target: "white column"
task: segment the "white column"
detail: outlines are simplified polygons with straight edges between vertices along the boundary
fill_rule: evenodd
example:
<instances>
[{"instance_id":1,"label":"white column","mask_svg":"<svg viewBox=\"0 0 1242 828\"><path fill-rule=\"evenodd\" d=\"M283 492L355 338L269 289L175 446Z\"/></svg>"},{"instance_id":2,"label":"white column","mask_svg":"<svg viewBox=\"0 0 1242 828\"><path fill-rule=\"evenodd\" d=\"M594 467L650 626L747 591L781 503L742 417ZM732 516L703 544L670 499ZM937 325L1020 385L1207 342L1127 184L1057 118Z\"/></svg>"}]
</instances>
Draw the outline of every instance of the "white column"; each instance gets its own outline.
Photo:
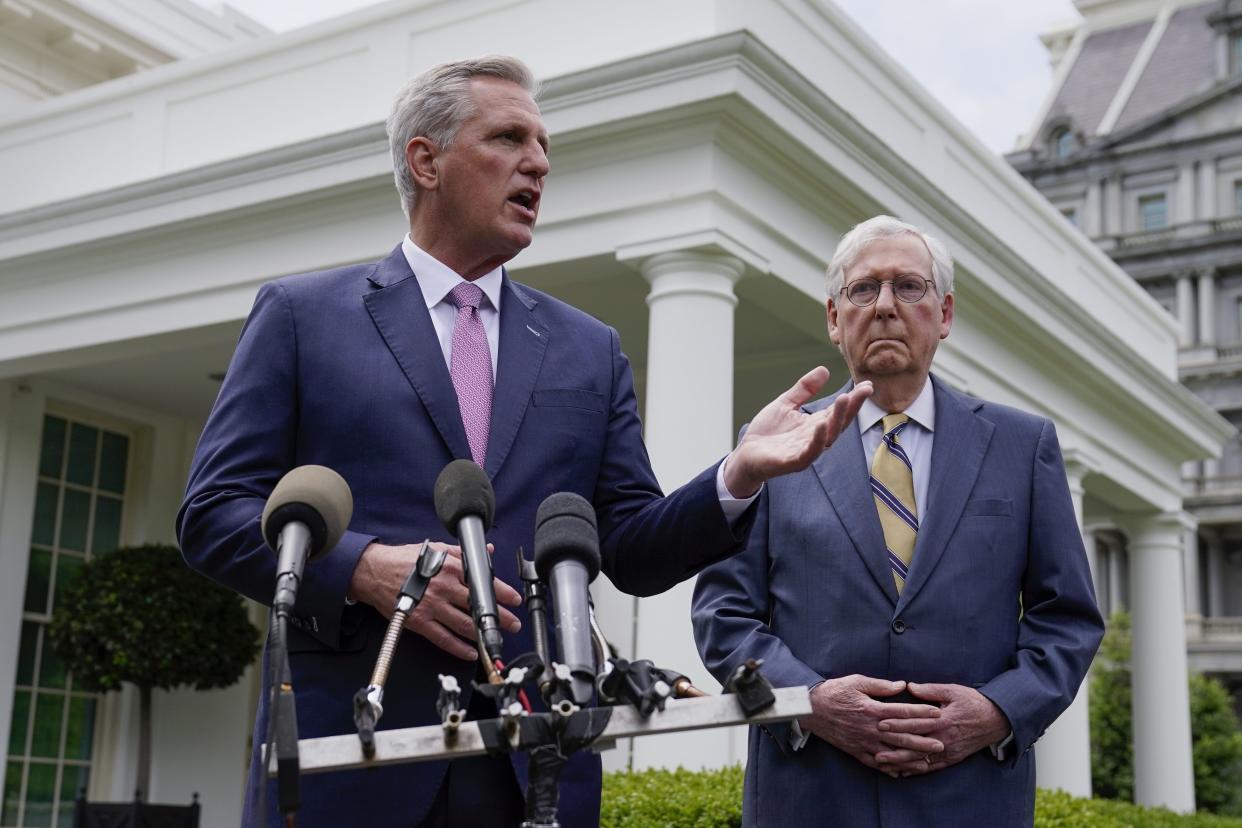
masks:
<instances>
[{"instance_id":1,"label":"white column","mask_svg":"<svg viewBox=\"0 0 1242 828\"><path fill-rule=\"evenodd\" d=\"M1123 205L1120 175L1115 173L1109 176L1104 182L1104 221L1105 235L1119 235L1126 231L1123 222Z\"/></svg>"},{"instance_id":2,"label":"white column","mask_svg":"<svg viewBox=\"0 0 1242 828\"><path fill-rule=\"evenodd\" d=\"M1200 272L1198 277L1199 297L1199 313L1198 340L1200 345L1209 346L1214 346L1216 342L1216 273L1214 268L1206 268Z\"/></svg>"},{"instance_id":3,"label":"white column","mask_svg":"<svg viewBox=\"0 0 1242 828\"><path fill-rule=\"evenodd\" d=\"M1100 236L1104 225L1102 212L1103 202L1101 195L1102 181L1092 180L1088 185L1085 194L1081 229L1088 237L1093 239Z\"/></svg>"},{"instance_id":4,"label":"white column","mask_svg":"<svg viewBox=\"0 0 1242 828\"><path fill-rule=\"evenodd\" d=\"M1110 614L1127 609L1124 586L1126 581L1124 572L1126 551L1115 539L1109 539L1107 543L1109 550L1109 595L1108 610Z\"/></svg>"},{"instance_id":5,"label":"white column","mask_svg":"<svg viewBox=\"0 0 1242 828\"><path fill-rule=\"evenodd\" d=\"M1193 812L1195 808L1192 762L1185 627L1182 597L1182 553L1184 532L1194 525L1184 513L1162 513L1127 524L1130 543L1132 646L1132 676L1135 802L1145 806L1163 806L1178 812Z\"/></svg>"},{"instance_id":6,"label":"white column","mask_svg":"<svg viewBox=\"0 0 1242 828\"><path fill-rule=\"evenodd\" d=\"M1199 640L1202 636L1202 613L1200 603L1200 581L1198 535L1194 528L1189 528L1183 533L1182 546L1184 599L1184 605L1186 621L1186 635L1189 640Z\"/></svg>"},{"instance_id":7,"label":"white column","mask_svg":"<svg viewBox=\"0 0 1242 828\"><path fill-rule=\"evenodd\" d=\"M1222 617L1225 613L1225 599L1226 573L1223 540L1215 529L1201 528L1200 533L1203 537L1207 553L1207 574L1208 596L1207 617Z\"/></svg>"},{"instance_id":8,"label":"white column","mask_svg":"<svg viewBox=\"0 0 1242 828\"><path fill-rule=\"evenodd\" d=\"M1198 212L1197 217L1201 220L1209 220L1215 218L1217 214L1216 191L1216 165L1214 159L1206 159L1199 162L1198 199Z\"/></svg>"},{"instance_id":9,"label":"white column","mask_svg":"<svg viewBox=\"0 0 1242 828\"><path fill-rule=\"evenodd\" d=\"M1173 206L1173 223L1178 224L1188 223L1193 220L1196 207L1195 202L1195 192L1196 186L1194 162L1187 162L1179 165L1176 187L1176 197Z\"/></svg>"},{"instance_id":10,"label":"white column","mask_svg":"<svg viewBox=\"0 0 1242 828\"><path fill-rule=\"evenodd\" d=\"M1195 324L1196 318L1193 286L1190 272L1184 272L1176 275L1176 306L1179 325L1179 346L1183 348L1193 346L1195 339Z\"/></svg>"},{"instance_id":11,"label":"white column","mask_svg":"<svg viewBox=\"0 0 1242 828\"><path fill-rule=\"evenodd\" d=\"M1047 789L1060 789L1079 797L1091 797L1091 756L1089 736L1088 683L1084 680L1070 705L1035 744L1036 756L1036 780L1039 787ZM1084 492L1083 479L1090 469L1084 462L1067 457L1065 464L1069 486L1079 527L1083 527L1083 504ZM1094 549L1089 547L1087 555L1093 578L1095 570ZM1094 537L1083 539L1094 546Z\"/></svg>"},{"instance_id":12,"label":"white column","mask_svg":"<svg viewBox=\"0 0 1242 828\"><path fill-rule=\"evenodd\" d=\"M43 412L45 399L21 380L0 382L0 744L7 745L11 720L30 547Z\"/></svg>"},{"instance_id":13,"label":"white column","mask_svg":"<svg viewBox=\"0 0 1242 828\"><path fill-rule=\"evenodd\" d=\"M645 440L658 479L664 491L672 491L727 454L735 442L733 419L734 286L743 273L745 264L730 255L695 252L660 253L642 262L642 275L650 282L648 355L646 375ZM705 689L718 687L704 669L694 644L690 620L691 581L660 595L638 601L635 655L684 673ZM718 765L744 758L745 728L731 728L633 740L634 768Z\"/></svg>"}]
</instances>

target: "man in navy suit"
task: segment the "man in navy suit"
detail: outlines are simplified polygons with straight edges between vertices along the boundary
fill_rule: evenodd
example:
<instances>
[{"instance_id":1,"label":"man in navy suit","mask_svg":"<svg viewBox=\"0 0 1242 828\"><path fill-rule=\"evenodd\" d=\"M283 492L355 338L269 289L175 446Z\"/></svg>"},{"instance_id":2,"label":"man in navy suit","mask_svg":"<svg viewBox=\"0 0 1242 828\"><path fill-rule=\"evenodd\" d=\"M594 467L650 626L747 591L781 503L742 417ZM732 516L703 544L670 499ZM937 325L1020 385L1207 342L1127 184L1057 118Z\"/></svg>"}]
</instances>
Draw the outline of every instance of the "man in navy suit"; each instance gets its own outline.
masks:
<instances>
[{"instance_id":1,"label":"man in navy suit","mask_svg":"<svg viewBox=\"0 0 1242 828\"><path fill-rule=\"evenodd\" d=\"M411 230L381 262L280 279L261 288L199 444L177 528L189 564L257 601L272 601L276 561L260 537L259 518L266 498L282 475L300 464L321 464L337 470L351 486L355 506L350 528L332 550L306 568L288 644L302 738L353 732L351 698L367 680L396 596L422 539L449 540L435 515L431 490L439 471L454 458L473 458L491 478L497 501L490 533L507 660L534 647L512 610L519 604L515 549L531 550L537 506L552 492L571 491L586 497L596 508L604 570L619 588L638 595L657 593L740 548L754 511L728 494L747 481L803 468L840 433L869 391L865 386L818 415L799 412L828 378L819 367L756 416L748 443L668 497L661 496L643 444L631 372L614 329L553 298L510 280L501 266L531 242L548 168L549 139L532 96L536 84L520 61L496 56L436 66L402 90L388 123L395 177ZM523 754L352 771L304 780L299 821L304 826L509 826L521 820L527 765ZM469 689L476 649L458 548L449 546L450 557L413 616L389 677L383 728L435 724L438 674L452 674ZM598 823L600 764L591 755L575 755L562 775L561 824L581 827ZM259 814L259 749L269 721L265 686L257 718L245 816L246 825L278 824L275 793L268 792L268 814ZM466 689L471 718L494 717L495 705Z\"/></svg>"},{"instance_id":2,"label":"man in navy suit","mask_svg":"<svg viewBox=\"0 0 1242 828\"><path fill-rule=\"evenodd\" d=\"M828 330L853 376L840 395L869 380L874 390L851 426L807 470L766 482L745 551L707 567L699 576L693 605L696 637L705 664L721 680L747 658L762 658L766 675L779 686L811 686L812 713L792 724L751 729L745 787L745 826L820 824L827 809L839 824L853 827L931 825L1025 826L1033 823L1035 771L1031 745L1074 698L1103 632L1054 426L1048 420L961 394L929 373L938 342L949 335L954 317L951 258L943 245L912 226L883 215L861 224L843 237L829 267ZM739 482L734 494L751 494L762 486L758 478ZM832 396L805 408L810 413L834 404Z\"/></svg>"}]
</instances>

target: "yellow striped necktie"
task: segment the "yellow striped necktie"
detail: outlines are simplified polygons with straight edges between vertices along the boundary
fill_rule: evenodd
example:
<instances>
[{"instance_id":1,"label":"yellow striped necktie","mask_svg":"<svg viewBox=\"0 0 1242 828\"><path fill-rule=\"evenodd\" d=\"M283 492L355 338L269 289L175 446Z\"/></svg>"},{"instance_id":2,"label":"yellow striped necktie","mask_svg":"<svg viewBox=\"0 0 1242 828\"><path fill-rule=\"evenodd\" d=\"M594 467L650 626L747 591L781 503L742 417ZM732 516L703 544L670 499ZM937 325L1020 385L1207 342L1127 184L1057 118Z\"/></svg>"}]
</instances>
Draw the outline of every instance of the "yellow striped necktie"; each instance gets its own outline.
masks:
<instances>
[{"instance_id":1,"label":"yellow striped necktie","mask_svg":"<svg viewBox=\"0 0 1242 828\"><path fill-rule=\"evenodd\" d=\"M871 485L886 544L887 557L899 595L904 588L917 539L918 514L915 500L911 460L900 443L901 434L909 424L909 417L903 413L893 413L883 417L883 438L874 455L871 472Z\"/></svg>"}]
</instances>

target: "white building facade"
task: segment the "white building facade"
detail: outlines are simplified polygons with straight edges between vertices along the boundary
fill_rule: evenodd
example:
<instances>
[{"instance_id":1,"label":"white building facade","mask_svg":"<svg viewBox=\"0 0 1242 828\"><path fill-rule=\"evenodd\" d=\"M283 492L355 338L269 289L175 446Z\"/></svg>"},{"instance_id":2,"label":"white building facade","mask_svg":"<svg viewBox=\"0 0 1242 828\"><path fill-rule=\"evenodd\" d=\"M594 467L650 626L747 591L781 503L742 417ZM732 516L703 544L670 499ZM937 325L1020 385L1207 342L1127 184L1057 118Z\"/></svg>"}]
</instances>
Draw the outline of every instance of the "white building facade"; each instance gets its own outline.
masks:
<instances>
[{"instance_id":1,"label":"white building facade","mask_svg":"<svg viewBox=\"0 0 1242 828\"><path fill-rule=\"evenodd\" d=\"M60 578L110 544L169 540L194 444L259 284L278 276L382 257L406 230L392 183L382 121L400 84L432 63L492 51L517 54L547 81L541 104L554 144L536 241L509 268L515 278L557 295L616 326L634 366L649 448L661 484L673 488L725 454L748 416L816 363L847 375L825 332L823 269L838 239L856 222L883 211L914 222L947 241L958 261L956 329L937 354L936 371L957 388L1055 418L1082 520L1130 526L1138 785L1145 800L1193 810L1188 719L1184 674L1186 657L1181 574L1182 535L1191 527L1177 478L1182 463L1217 455L1233 429L1177 382L1178 325L1158 304L957 122L836 8L823 0L690 0L680 3L579 4L562 0L390 3L280 36L266 36L15 109L0 125L0 383L0 743L8 745L1 826L51 824L81 784L93 799L125 799L131 793L136 735L136 694L80 694L41 644ZM157 693L152 801L183 802L201 792L205 826L237 825L258 677L251 672L237 687L209 693ZM601 583L596 591L603 627L625 655L652 659L709 684L691 644L688 584L641 603ZM744 758L744 733L726 730L641 740L606 754L606 767L719 764ZM1085 694L1040 742L1040 784L1082 792L1088 785Z\"/></svg>"}]
</instances>

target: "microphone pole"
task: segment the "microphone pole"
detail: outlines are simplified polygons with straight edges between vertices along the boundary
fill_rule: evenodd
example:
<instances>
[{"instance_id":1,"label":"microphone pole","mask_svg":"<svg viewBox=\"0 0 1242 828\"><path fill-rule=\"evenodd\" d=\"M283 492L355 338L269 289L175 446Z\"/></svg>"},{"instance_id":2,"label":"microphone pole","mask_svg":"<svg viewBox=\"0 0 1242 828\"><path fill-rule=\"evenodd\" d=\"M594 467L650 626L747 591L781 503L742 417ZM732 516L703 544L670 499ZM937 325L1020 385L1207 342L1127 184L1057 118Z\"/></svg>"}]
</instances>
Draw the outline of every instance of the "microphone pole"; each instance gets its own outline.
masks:
<instances>
[{"instance_id":1,"label":"microphone pole","mask_svg":"<svg viewBox=\"0 0 1242 828\"><path fill-rule=\"evenodd\" d=\"M534 565L539 578L548 583L556 621L557 652L560 660L569 670L567 693L570 700L580 706L590 705L594 689L596 664L590 603L589 585L599 573L601 563L594 507L576 493L563 492L551 495L542 502L537 511L534 547Z\"/></svg>"},{"instance_id":2,"label":"microphone pole","mask_svg":"<svg viewBox=\"0 0 1242 828\"><path fill-rule=\"evenodd\" d=\"M348 525L352 512L352 497L348 485L337 473L323 466L308 465L295 468L282 477L268 498L261 519L261 529L264 539L277 554L277 576L272 608L274 621L269 703L268 750L263 757L269 766L273 747L277 756L278 802L286 827L293 828L300 805L298 741L295 702L287 645L288 621L296 602L298 588L306 562L320 557L335 546Z\"/></svg>"},{"instance_id":3,"label":"microphone pole","mask_svg":"<svg viewBox=\"0 0 1242 828\"><path fill-rule=\"evenodd\" d=\"M468 587L470 606L483 659L490 677L495 675L495 663L501 659L503 641L495 595L491 557L486 548L485 532L491 528L495 506L495 497L490 481L483 469L470 460L458 459L445 466L434 484L434 502L438 518L448 531L459 539L466 583Z\"/></svg>"}]
</instances>

